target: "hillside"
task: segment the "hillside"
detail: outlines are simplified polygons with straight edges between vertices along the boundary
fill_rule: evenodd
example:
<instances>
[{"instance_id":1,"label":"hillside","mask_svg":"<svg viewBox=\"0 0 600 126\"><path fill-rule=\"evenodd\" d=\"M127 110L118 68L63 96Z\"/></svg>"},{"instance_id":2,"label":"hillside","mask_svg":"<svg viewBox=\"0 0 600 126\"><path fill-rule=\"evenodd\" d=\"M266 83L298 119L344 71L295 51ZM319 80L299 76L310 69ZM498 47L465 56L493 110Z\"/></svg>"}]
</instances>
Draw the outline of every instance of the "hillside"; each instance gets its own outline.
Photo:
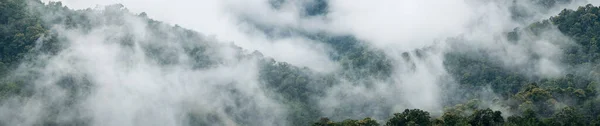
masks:
<instances>
[{"instance_id":1,"label":"hillside","mask_svg":"<svg viewBox=\"0 0 600 126\"><path fill-rule=\"evenodd\" d=\"M506 125L559 126L584 125L600 125L600 100L598 94L600 47L596 39L600 32L600 7L589 4L573 10L564 8L558 15L507 31L489 38L479 39L468 34L444 39L441 44L406 51L381 48L355 35L310 30L288 26L278 26L248 19L254 27L271 38L301 37L327 47L326 58L340 66L332 72L323 72L289 63L265 55L259 51L245 49L232 42L226 42L180 26L169 24L149 18L147 14L130 12L124 5L118 4L98 8L77 10L71 9L59 2L44 3L38 0L0 0L0 125L301 125L368 126L381 125L392 126L415 125L470 125L475 126ZM302 16L309 17L330 15L327 0L318 0L307 8ZM521 23L531 20L526 16L538 13L521 11L519 6L512 6L511 20ZM531 2L542 8L541 12L572 1L565 0L542 0ZM505 42L501 49L476 45L487 40ZM507 47L514 47L523 51L516 58L503 55L512 51ZM286 1L271 1L273 9ZM425 97L409 98L432 93L437 96ZM561 70L552 71L553 66L561 66ZM429 90L433 86L440 90ZM543 45L553 45L547 48ZM559 51L544 51L552 49Z\"/></svg>"}]
</instances>

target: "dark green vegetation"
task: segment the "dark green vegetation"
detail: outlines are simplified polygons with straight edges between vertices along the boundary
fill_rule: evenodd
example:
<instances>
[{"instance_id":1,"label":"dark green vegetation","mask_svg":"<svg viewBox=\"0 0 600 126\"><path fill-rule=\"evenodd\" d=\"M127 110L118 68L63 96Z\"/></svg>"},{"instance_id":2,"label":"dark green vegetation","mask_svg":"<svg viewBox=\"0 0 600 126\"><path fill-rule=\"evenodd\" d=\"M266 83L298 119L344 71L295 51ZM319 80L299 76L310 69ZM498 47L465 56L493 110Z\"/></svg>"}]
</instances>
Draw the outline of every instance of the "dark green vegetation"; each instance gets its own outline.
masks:
<instances>
[{"instance_id":1,"label":"dark green vegetation","mask_svg":"<svg viewBox=\"0 0 600 126\"><path fill-rule=\"evenodd\" d=\"M0 14L0 33L2 36L0 39L0 43L2 47L0 59L0 75L3 75L7 69L13 67L19 60L24 58L24 56L28 51L32 49L37 39L38 39L44 34L48 32L39 16L29 12L26 8L27 4L18 0L9 0L7 1L2 1L2 4L0 4L0 8L3 13Z\"/></svg>"},{"instance_id":2,"label":"dark green vegetation","mask_svg":"<svg viewBox=\"0 0 600 126\"><path fill-rule=\"evenodd\" d=\"M444 65L455 81L460 84L458 93L454 93L450 98L458 97L463 98L444 102L446 109L440 116L435 117L428 112L417 109L408 109L400 113L390 114L390 118L383 122L368 117L360 120L349 119L336 122L326 118L319 119L323 114L318 107L317 98L326 94L327 89L339 83L339 78L350 81L365 81L357 84L370 84L370 79L386 81L393 73L392 62L379 50L371 49L368 45L352 36L319 34L302 34L312 39L320 41L333 48L329 58L340 63L343 70L339 73L322 74L264 57L258 52L246 56L243 49L234 50L240 55L236 58L258 58L260 62L260 81L271 92L278 94L273 97L286 105L290 113L286 120L291 125L373 126L382 125L392 126L415 125L457 125L490 126L505 125L526 126L559 125L563 126L600 125L600 99L598 99L598 85L600 54L600 36L600 8L589 5L574 10L564 10L557 16L507 33L508 40L519 43L525 33L536 35L554 25L565 35L573 39L576 45L564 45L564 57L560 60L570 68L564 76L555 78L545 78L532 75L526 75L518 70L506 69L496 61L479 52L450 52L445 55ZM10 0L0 0L0 74L3 78L0 83L0 103L11 97L30 97L34 94L32 82L27 81L35 76L23 77L8 77L10 72L16 69L21 62L36 60L33 56L38 54L53 55L59 52L66 42L64 35L51 28L56 25L62 25L67 29L78 29L85 33L92 32L93 28L108 24L117 25L123 24L125 15L130 14L121 4L107 7L102 14L97 14L92 10L71 10L54 1L45 6L40 1ZM143 45L144 49L153 62L166 66L178 64L171 54L162 47L160 42L173 41L184 43L185 53L192 57L193 69L206 69L219 64L223 59L215 55L215 48L235 45L223 45L208 41L205 37L196 32L179 27L173 27L148 18L143 13L135 16L141 17L147 24L151 38L137 41L146 41L151 44ZM86 125L89 119L85 118L59 122L53 115L61 112L79 98L84 97L87 91L94 86L84 79L69 76L65 76L60 87L68 89L71 99L57 102L48 107L50 111L38 125ZM480 107L483 102L477 99L477 91L488 88L501 96L494 103L507 108L512 115L504 118L500 111ZM326 15L327 0L319 0L308 5L306 16ZM190 124L195 125L209 124L218 119L206 119L190 113ZM121 45L130 45L136 38L126 34L112 37ZM256 124L251 115L242 115L234 121L249 125ZM536 1L545 6L553 6L566 0L550 1ZM350 111L351 107L332 110L336 113L344 113ZM282 0L273 0L274 7ZM103 23L93 19L107 19ZM237 106L225 106L233 109Z\"/></svg>"},{"instance_id":3,"label":"dark green vegetation","mask_svg":"<svg viewBox=\"0 0 600 126\"><path fill-rule=\"evenodd\" d=\"M39 16L27 10L27 6L26 2L19 0L4 0L0 2L0 24L0 45L2 45L0 51L0 76L4 76L18 65L19 61L23 60L26 54L31 51L37 41L40 37L48 32L47 27L45 27L43 22L39 17ZM23 84L16 82L1 81L0 84L0 98L4 98L12 95L21 93L24 86Z\"/></svg>"}]
</instances>

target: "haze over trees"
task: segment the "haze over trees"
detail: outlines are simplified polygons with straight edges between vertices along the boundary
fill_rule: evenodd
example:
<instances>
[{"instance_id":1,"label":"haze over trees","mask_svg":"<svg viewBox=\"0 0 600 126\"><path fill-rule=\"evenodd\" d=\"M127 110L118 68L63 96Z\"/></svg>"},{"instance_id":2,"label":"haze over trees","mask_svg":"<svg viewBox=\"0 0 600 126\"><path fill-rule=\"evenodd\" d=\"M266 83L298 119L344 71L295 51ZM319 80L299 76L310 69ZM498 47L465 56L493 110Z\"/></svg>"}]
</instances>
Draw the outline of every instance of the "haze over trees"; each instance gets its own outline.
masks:
<instances>
[{"instance_id":1,"label":"haze over trees","mask_svg":"<svg viewBox=\"0 0 600 126\"><path fill-rule=\"evenodd\" d=\"M588 3L571 10L562 6L578 2L574 0L514 0L506 9L512 22L527 23L498 33L480 33L492 35L481 37L474 33L444 38L435 44L409 50L382 48L359 36L343 32L322 31L290 25L277 25L247 17L241 16L251 29L269 39L301 38L307 42L312 42L311 48L323 49L324 57L337 65L331 71L323 72L310 67L281 61L260 51L246 49L231 42L226 42L177 25L172 25L149 18L151 14L130 12L122 3L90 9L72 9L59 2L44 2L37 0L0 0L0 125L301 125L324 126L494 126L565 126L600 125L600 100L598 96L600 72L600 7ZM288 5L301 6L300 19L320 19L328 21L328 16L336 16L332 0L316 0L306 3L283 0L270 0L266 2L273 11L284 11ZM559 14L539 20L530 18L541 13L549 13L559 8ZM307 57L292 57L302 59Z\"/></svg>"}]
</instances>

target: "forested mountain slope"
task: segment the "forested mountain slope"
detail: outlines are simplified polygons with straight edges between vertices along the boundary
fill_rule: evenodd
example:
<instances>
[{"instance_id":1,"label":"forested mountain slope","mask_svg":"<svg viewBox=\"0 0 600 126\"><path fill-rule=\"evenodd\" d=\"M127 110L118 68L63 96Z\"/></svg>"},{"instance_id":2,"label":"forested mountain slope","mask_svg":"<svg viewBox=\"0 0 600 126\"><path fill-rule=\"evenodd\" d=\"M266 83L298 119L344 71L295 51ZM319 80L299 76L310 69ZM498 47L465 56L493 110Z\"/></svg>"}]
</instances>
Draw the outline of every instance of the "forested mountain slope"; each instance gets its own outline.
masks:
<instances>
[{"instance_id":1,"label":"forested mountain slope","mask_svg":"<svg viewBox=\"0 0 600 126\"><path fill-rule=\"evenodd\" d=\"M431 116L428 112L416 109L408 109L404 112L396 114L382 124L387 125L517 125L537 126L599 125L600 119L598 108L599 101L597 95L598 78L597 71L598 53L596 41L598 26L600 20L595 16L599 14L598 7L591 4L577 8L576 10L564 9L561 13L546 20L534 23L525 28L518 28L507 34L508 39L515 42L521 42L518 34L541 34L542 29L548 29L556 26L561 32L573 39L576 45L564 46L564 56L561 60L569 66L566 76L552 79L541 77L529 77L515 70L505 69L494 59L490 59L485 56L485 52L451 52L446 55L445 65L451 74L460 82L466 97L477 95L469 92L489 85L493 91L502 95L496 104L506 105L510 110L509 112L518 114L503 117L502 112L476 107L482 102L476 99L454 106L448 107L445 113L439 117ZM366 125L364 120L346 120L338 122L332 122L325 118L313 125ZM483 55L472 55L476 53L484 53Z\"/></svg>"},{"instance_id":2,"label":"forested mountain slope","mask_svg":"<svg viewBox=\"0 0 600 126\"><path fill-rule=\"evenodd\" d=\"M578 125L600 125L600 101L597 96L599 71L598 67L600 48L596 39L600 32L600 8L593 5L582 6L575 10L565 9L557 16L506 32L498 40L506 40L517 46L528 45L528 63L509 68L493 51L477 48L466 50L437 51L436 46L390 54L353 35L312 32L301 29L274 27L254 21L256 27L274 38L292 35L305 37L325 45L331 49L326 56L340 65L340 69L333 72L323 73L304 67L300 67L265 56L260 52L241 48L232 43L228 44L194 31L148 18L147 13L133 14L120 4L93 9L73 10L57 2L43 3L37 0L0 0L0 125L341 125L345 126L402 125ZM397 83L407 83L394 77L404 72L413 72L423 68L416 66L440 51L443 55L443 67L448 73L440 84L457 90L444 90L440 103L444 110L432 113L416 108L398 108L398 104L408 101L390 101L402 97L393 88L385 90L379 88L397 87ZM561 43L561 39L550 40L559 44L561 56L547 56L534 50L537 41L546 39L553 29L570 38L573 43ZM549 77L542 73L533 73L519 68L533 68L539 65L530 62L546 62L544 56L553 58L568 67L557 76ZM328 15L326 0L319 0L307 7L305 17ZM533 2L541 5L546 9L572 1L566 0L542 0ZM463 46L470 39L458 37L446 39L451 48ZM375 96L354 94L357 90L348 86L355 86L362 90L372 91L378 95L386 93L377 91L390 91L391 96ZM526 21L529 13L520 11L519 6L514 6L513 20ZM349 98L333 106L330 98ZM273 8L286 1L272 1ZM286 29L285 33L278 33L277 29Z\"/></svg>"}]
</instances>

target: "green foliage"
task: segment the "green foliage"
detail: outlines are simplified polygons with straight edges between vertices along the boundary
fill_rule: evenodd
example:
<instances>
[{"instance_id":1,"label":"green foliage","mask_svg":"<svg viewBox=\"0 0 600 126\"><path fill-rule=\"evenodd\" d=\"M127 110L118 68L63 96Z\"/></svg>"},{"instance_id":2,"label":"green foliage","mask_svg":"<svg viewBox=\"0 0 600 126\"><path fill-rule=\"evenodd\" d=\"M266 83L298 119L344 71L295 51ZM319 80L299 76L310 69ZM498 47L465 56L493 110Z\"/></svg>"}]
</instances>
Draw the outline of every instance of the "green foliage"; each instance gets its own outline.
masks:
<instances>
[{"instance_id":1,"label":"green foliage","mask_svg":"<svg viewBox=\"0 0 600 126\"><path fill-rule=\"evenodd\" d=\"M455 126L468 125L469 123L467 119L460 113L456 112L447 111L442 115L443 125L451 126Z\"/></svg>"},{"instance_id":2,"label":"green foliage","mask_svg":"<svg viewBox=\"0 0 600 126\"><path fill-rule=\"evenodd\" d=\"M479 110L475 111L470 117L469 115L469 124L471 124L473 126L499 126L503 125L504 121L500 111L494 111L488 108L489 109Z\"/></svg>"},{"instance_id":3,"label":"green foliage","mask_svg":"<svg viewBox=\"0 0 600 126\"><path fill-rule=\"evenodd\" d=\"M496 63L489 59L483 57L486 56L477 56L468 54L460 53L453 53L455 52L446 54L444 62L446 69L457 81L460 85L461 89L468 90L477 90L483 87L490 86L493 91L501 94L505 96L516 93L520 89L521 85L527 82L526 77L523 76L516 72L504 69L501 65ZM467 94L462 95L467 95L472 92L462 92Z\"/></svg>"},{"instance_id":4,"label":"green foliage","mask_svg":"<svg viewBox=\"0 0 600 126\"><path fill-rule=\"evenodd\" d=\"M377 121L370 118L366 118L361 120L356 120L348 119L341 122L334 122L330 120L327 118L322 118L317 122L313 123L312 126L378 126L380 125Z\"/></svg>"},{"instance_id":5,"label":"green foliage","mask_svg":"<svg viewBox=\"0 0 600 126\"><path fill-rule=\"evenodd\" d=\"M29 52L34 46L36 41L42 36L48 32L44 26L42 21L36 13L31 12L27 10L27 0L1 0L0 3L0 23L0 45L2 45L0 48L0 68L10 68L14 67L16 63L23 59L27 52ZM0 71L0 76L3 72L7 71Z\"/></svg>"},{"instance_id":6,"label":"green foliage","mask_svg":"<svg viewBox=\"0 0 600 126\"><path fill-rule=\"evenodd\" d=\"M543 126L544 124L537 116L533 110L527 110L521 115L523 116L511 116L507 118L507 120L506 125L523 126Z\"/></svg>"},{"instance_id":7,"label":"green foliage","mask_svg":"<svg viewBox=\"0 0 600 126\"><path fill-rule=\"evenodd\" d=\"M341 73L348 79L353 81L357 81L373 79L385 79L392 74L392 61L386 57L382 51L376 50L371 49L365 42L361 41L356 38L352 36L333 36L325 34L319 34L315 35L309 36L317 40L325 42L336 51L330 56L334 60L339 62L345 72Z\"/></svg>"},{"instance_id":8,"label":"green foliage","mask_svg":"<svg viewBox=\"0 0 600 126\"><path fill-rule=\"evenodd\" d=\"M600 53L598 39L598 34L600 34L600 21L598 16L600 13L599 8L589 4L585 6L580 7L576 10L571 10L565 9L557 16L550 18L554 25L556 25L561 32L566 35L572 38L580 46L573 48L568 49L566 53L568 62L574 64L579 64L587 62L596 62L600 56L598 53Z\"/></svg>"},{"instance_id":9,"label":"green foliage","mask_svg":"<svg viewBox=\"0 0 600 126\"><path fill-rule=\"evenodd\" d=\"M587 124L582 115L583 114L580 114L576 108L571 107L567 107L565 108L564 108L553 116L553 117L546 120L546 122L548 125L559 126L581 126Z\"/></svg>"},{"instance_id":10,"label":"green foliage","mask_svg":"<svg viewBox=\"0 0 600 126\"><path fill-rule=\"evenodd\" d=\"M385 126L426 126L430 125L430 117L429 112L417 109L407 109L403 112L394 114L394 116L386 122Z\"/></svg>"}]
</instances>

